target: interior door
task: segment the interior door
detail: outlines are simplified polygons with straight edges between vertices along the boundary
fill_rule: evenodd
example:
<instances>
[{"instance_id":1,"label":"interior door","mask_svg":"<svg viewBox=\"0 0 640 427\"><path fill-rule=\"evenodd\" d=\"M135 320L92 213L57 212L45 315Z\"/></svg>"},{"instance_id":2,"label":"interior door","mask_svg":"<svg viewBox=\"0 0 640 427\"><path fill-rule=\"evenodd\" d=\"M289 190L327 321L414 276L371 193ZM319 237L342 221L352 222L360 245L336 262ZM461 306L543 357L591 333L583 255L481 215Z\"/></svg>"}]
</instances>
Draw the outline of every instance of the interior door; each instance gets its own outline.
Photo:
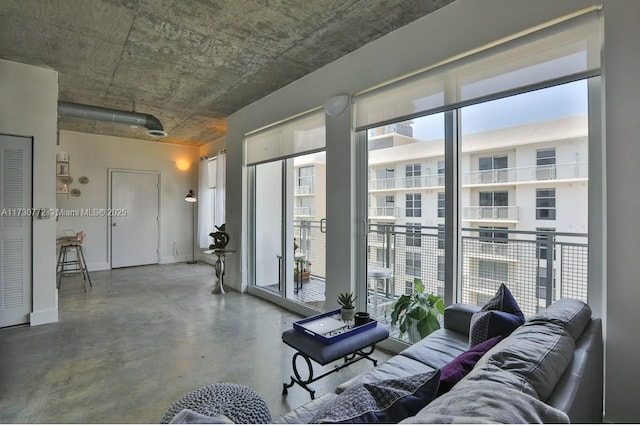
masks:
<instances>
[{"instance_id":1,"label":"interior door","mask_svg":"<svg viewBox=\"0 0 640 427\"><path fill-rule=\"evenodd\" d=\"M159 174L154 172L134 171L111 171L111 213L115 215L110 217L111 235L111 267L116 268L152 264L158 264L159 258Z\"/></svg>"},{"instance_id":2,"label":"interior door","mask_svg":"<svg viewBox=\"0 0 640 427\"><path fill-rule=\"evenodd\" d=\"M31 277L32 219L35 212L31 210L32 204L32 138L0 135L0 208L2 212L0 219L0 327L10 326L27 323L31 307Z\"/></svg>"}]
</instances>

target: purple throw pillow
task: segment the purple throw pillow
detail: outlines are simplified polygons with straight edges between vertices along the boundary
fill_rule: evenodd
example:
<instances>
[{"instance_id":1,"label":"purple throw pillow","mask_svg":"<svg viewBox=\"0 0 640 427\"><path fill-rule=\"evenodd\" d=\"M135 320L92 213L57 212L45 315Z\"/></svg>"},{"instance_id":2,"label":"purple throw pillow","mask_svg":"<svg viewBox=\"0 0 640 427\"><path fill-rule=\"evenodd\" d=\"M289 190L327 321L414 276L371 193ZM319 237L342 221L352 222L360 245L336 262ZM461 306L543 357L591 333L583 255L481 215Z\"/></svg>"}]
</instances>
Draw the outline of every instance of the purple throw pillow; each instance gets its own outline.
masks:
<instances>
[{"instance_id":1,"label":"purple throw pillow","mask_svg":"<svg viewBox=\"0 0 640 427\"><path fill-rule=\"evenodd\" d=\"M437 393L437 397L447 392L458 382L471 371L480 358L490 349L504 338L501 336L496 336L480 343L468 350L462 353L441 368L441 374L439 387Z\"/></svg>"}]
</instances>

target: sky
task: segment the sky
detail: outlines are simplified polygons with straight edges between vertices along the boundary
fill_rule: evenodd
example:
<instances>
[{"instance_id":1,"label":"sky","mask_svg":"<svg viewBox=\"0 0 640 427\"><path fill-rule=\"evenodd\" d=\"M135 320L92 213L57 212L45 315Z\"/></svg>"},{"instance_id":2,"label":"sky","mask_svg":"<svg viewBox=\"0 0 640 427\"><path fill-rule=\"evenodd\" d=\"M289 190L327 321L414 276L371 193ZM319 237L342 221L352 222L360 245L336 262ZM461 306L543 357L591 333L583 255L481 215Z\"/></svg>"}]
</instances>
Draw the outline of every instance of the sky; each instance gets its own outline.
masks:
<instances>
[{"instance_id":1,"label":"sky","mask_svg":"<svg viewBox=\"0 0 640 427\"><path fill-rule=\"evenodd\" d=\"M462 108L462 134L467 134L480 132L505 127L509 127L539 121L554 119L587 113L587 80L582 80L565 84L470 106ZM443 139L444 135L443 124L444 113L439 113L431 116L413 119L413 137L423 140Z\"/></svg>"}]
</instances>

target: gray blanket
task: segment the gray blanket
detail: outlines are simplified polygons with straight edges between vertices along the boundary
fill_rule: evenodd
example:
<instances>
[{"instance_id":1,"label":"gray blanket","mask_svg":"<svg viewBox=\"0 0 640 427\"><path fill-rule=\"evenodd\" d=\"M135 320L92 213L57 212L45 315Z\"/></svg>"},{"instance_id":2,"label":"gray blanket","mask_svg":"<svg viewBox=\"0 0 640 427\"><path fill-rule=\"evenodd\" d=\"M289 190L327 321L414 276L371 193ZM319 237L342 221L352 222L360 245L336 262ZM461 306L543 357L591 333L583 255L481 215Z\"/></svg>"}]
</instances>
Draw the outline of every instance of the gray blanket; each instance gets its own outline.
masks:
<instances>
[{"instance_id":1,"label":"gray blanket","mask_svg":"<svg viewBox=\"0 0 640 427\"><path fill-rule=\"evenodd\" d=\"M415 416L405 419L401 423L438 424L461 424L484 423L528 424L543 423L557 424L570 422L569 417L564 413L544 403L532 396L503 385L494 383L471 381L462 381L447 393L433 401Z\"/></svg>"}]
</instances>

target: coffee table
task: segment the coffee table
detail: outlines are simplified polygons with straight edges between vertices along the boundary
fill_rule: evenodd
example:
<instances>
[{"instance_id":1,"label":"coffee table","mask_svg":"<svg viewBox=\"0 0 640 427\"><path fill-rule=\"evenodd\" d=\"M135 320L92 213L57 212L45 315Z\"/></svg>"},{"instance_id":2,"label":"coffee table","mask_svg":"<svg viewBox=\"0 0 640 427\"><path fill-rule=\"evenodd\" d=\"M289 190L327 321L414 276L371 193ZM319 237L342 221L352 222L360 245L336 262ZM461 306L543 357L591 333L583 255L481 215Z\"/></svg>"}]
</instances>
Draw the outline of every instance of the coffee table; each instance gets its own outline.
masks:
<instances>
[{"instance_id":1,"label":"coffee table","mask_svg":"<svg viewBox=\"0 0 640 427\"><path fill-rule=\"evenodd\" d=\"M298 351L292 356L292 364L294 375L290 377L290 383L283 383L283 395L287 394L290 387L297 384L309 392L311 399L315 399L315 391L308 385L360 360L368 359L377 367L377 360L370 357L375 349L375 344L389 337L389 330L378 323L375 328L368 329L349 336L339 341L328 344L322 342L303 332L293 329L285 331L282 336L283 342ZM337 365L332 369L314 377L312 361L324 366L339 359L344 359L342 365ZM299 357L306 362L309 377L303 378L298 369L297 364Z\"/></svg>"}]
</instances>

